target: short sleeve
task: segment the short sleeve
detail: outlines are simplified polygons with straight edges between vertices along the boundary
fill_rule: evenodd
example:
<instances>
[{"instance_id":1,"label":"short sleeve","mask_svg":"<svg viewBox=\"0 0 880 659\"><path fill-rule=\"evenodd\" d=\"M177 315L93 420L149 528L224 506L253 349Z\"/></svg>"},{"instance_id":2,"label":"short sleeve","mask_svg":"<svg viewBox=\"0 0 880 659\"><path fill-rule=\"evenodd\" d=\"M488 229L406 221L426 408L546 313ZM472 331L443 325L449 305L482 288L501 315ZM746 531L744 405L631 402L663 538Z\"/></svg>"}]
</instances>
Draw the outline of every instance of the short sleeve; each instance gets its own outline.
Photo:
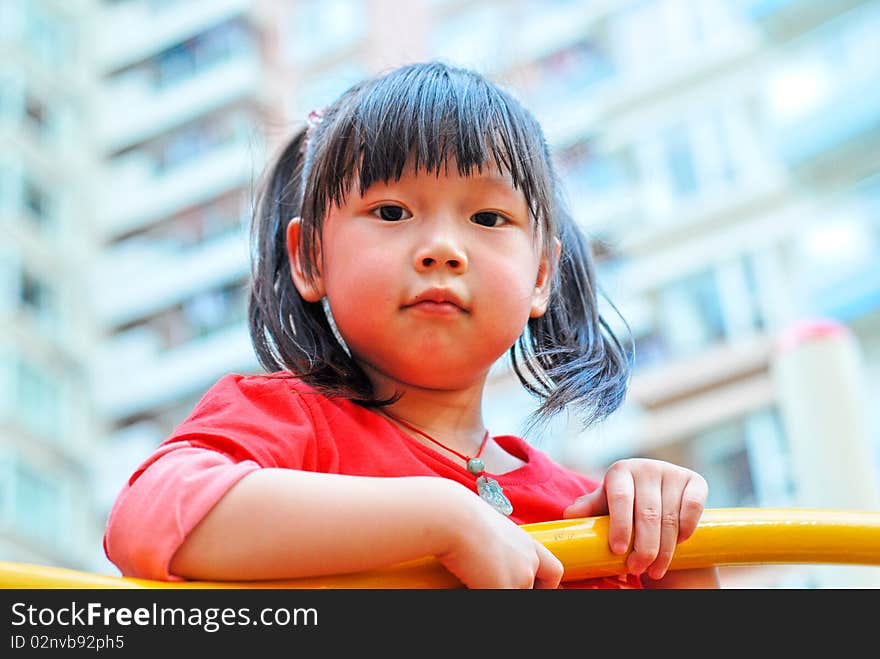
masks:
<instances>
[{"instance_id":1,"label":"short sleeve","mask_svg":"<svg viewBox=\"0 0 880 659\"><path fill-rule=\"evenodd\" d=\"M288 378L230 375L221 379L203 396L190 415L137 469L117 496L108 518L103 541L105 553L124 576L165 580L183 580L168 571L171 560L186 537L231 487L248 474L263 467L277 467L314 469L317 458L312 418Z\"/></svg>"}]
</instances>

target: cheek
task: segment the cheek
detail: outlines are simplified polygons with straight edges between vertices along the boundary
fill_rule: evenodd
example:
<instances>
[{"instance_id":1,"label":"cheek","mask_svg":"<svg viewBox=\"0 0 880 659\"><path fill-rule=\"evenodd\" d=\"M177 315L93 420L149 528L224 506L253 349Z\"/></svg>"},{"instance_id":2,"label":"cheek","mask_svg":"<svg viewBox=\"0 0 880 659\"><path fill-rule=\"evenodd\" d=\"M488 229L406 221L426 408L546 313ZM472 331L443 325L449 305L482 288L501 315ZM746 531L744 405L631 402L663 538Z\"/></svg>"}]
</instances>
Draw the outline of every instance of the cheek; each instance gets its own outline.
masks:
<instances>
[{"instance_id":1,"label":"cheek","mask_svg":"<svg viewBox=\"0 0 880 659\"><path fill-rule=\"evenodd\" d=\"M483 278L483 290L481 312L492 328L486 332L486 342L492 344L492 349L503 352L520 336L530 317L535 280L537 276L537 267L526 258L518 263L509 261L500 264Z\"/></svg>"},{"instance_id":2,"label":"cheek","mask_svg":"<svg viewBox=\"0 0 880 659\"><path fill-rule=\"evenodd\" d=\"M323 250L323 259L322 263L324 282L328 296L336 297L345 304L357 304L359 298L373 293L377 288L381 291L381 286L376 286L376 282L381 282L387 277L388 261L387 253L376 246L378 241L372 236L366 235L355 226L346 223L341 227L329 220L322 240Z\"/></svg>"},{"instance_id":3,"label":"cheek","mask_svg":"<svg viewBox=\"0 0 880 659\"><path fill-rule=\"evenodd\" d=\"M374 337L384 326L380 321L384 314L396 307L398 289L394 283L397 279L388 261L360 250L351 250L350 255L338 252L326 260L325 290L335 322L340 332L347 341L357 343L360 336Z\"/></svg>"},{"instance_id":4,"label":"cheek","mask_svg":"<svg viewBox=\"0 0 880 659\"><path fill-rule=\"evenodd\" d=\"M537 261L527 254L523 254L519 259L499 259L491 264L491 267L487 268L483 277L485 291L495 305L502 306L510 312L520 309L529 310L534 292L538 273Z\"/></svg>"},{"instance_id":5,"label":"cheek","mask_svg":"<svg viewBox=\"0 0 880 659\"><path fill-rule=\"evenodd\" d=\"M361 266L348 266L343 269L335 269L332 276L325 279L327 295L334 311L349 311L349 315L360 313L360 310L379 309L388 304L393 298L393 291L391 287L393 279L389 274L389 268L373 265L365 264Z\"/></svg>"}]
</instances>

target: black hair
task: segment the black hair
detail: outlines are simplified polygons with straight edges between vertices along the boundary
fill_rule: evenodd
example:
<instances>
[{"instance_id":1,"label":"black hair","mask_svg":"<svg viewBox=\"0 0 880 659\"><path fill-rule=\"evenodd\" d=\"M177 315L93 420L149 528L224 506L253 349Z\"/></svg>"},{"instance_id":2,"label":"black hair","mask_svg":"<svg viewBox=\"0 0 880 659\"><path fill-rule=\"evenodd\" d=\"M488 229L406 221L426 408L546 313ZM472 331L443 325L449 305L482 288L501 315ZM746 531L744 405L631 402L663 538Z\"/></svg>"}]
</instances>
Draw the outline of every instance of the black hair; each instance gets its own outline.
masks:
<instances>
[{"instance_id":1,"label":"black hair","mask_svg":"<svg viewBox=\"0 0 880 659\"><path fill-rule=\"evenodd\" d=\"M514 371L525 389L543 400L532 417L532 426L573 405L585 426L608 415L623 402L630 374L631 358L597 310L596 278L589 244L566 208L546 141L537 120L513 96L475 72L435 61L405 65L352 86L323 111L321 122L299 130L274 160L257 198L252 227L252 276L248 306L249 330L259 362L268 371L287 371L326 395L344 397L367 407L384 406L397 399L377 399L367 376L338 341L321 302L304 301L293 284L286 242L286 226L292 217L301 217L299 252L304 277L314 278L323 221L332 203L340 206L356 181L362 194L373 182L399 180L406 165L439 176L453 161L462 176L491 164L509 175L515 187L522 191L547 255L553 255L554 235L561 243L561 255L554 273L547 313L532 319L509 351Z\"/></svg>"}]
</instances>

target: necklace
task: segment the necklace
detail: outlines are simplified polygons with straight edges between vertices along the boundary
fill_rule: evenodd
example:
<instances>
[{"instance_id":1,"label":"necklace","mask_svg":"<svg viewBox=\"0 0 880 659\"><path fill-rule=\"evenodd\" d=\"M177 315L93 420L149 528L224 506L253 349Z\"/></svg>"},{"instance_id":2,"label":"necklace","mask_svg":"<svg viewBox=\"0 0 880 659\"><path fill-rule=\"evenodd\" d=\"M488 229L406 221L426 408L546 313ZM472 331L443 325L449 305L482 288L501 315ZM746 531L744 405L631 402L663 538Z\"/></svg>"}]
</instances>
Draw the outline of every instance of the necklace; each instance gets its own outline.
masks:
<instances>
[{"instance_id":1,"label":"necklace","mask_svg":"<svg viewBox=\"0 0 880 659\"><path fill-rule=\"evenodd\" d=\"M383 414L394 421L462 459L466 464L466 469L472 474L477 476L476 480L477 492L481 498L503 515L508 516L513 512L513 506L504 493L499 483L494 479L485 474L485 464L480 457L489 439L489 433L487 429L477 453L473 457L469 457L443 444L425 432L403 420L383 410Z\"/></svg>"}]
</instances>

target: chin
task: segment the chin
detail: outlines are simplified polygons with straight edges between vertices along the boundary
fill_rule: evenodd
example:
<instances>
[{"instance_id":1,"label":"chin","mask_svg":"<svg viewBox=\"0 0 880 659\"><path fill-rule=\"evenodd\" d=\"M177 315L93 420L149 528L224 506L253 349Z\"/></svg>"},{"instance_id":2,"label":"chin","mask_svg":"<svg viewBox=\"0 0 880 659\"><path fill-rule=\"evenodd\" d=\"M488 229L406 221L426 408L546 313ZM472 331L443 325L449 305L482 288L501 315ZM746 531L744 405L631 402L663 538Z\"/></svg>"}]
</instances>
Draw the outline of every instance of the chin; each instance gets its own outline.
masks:
<instances>
[{"instance_id":1,"label":"chin","mask_svg":"<svg viewBox=\"0 0 880 659\"><path fill-rule=\"evenodd\" d=\"M368 373L372 371L376 375L409 386L432 390L442 390L449 391L466 389L482 382L496 360L489 360L489 353L481 354L465 354L448 346L436 347L420 346L419 349L408 350L403 354L386 350L370 359L364 359L362 352L355 349L355 358Z\"/></svg>"},{"instance_id":2,"label":"chin","mask_svg":"<svg viewBox=\"0 0 880 659\"><path fill-rule=\"evenodd\" d=\"M458 391L472 387L481 382L488 373L489 366L482 370L471 364L459 367L447 365L445 367L437 365L442 359L433 359L429 357L414 364L374 364L370 366L372 370L383 377L402 384L406 386L429 390L448 391ZM425 366L426 362L433 365L426 373Z\"/></svg>"}]
</instances>

